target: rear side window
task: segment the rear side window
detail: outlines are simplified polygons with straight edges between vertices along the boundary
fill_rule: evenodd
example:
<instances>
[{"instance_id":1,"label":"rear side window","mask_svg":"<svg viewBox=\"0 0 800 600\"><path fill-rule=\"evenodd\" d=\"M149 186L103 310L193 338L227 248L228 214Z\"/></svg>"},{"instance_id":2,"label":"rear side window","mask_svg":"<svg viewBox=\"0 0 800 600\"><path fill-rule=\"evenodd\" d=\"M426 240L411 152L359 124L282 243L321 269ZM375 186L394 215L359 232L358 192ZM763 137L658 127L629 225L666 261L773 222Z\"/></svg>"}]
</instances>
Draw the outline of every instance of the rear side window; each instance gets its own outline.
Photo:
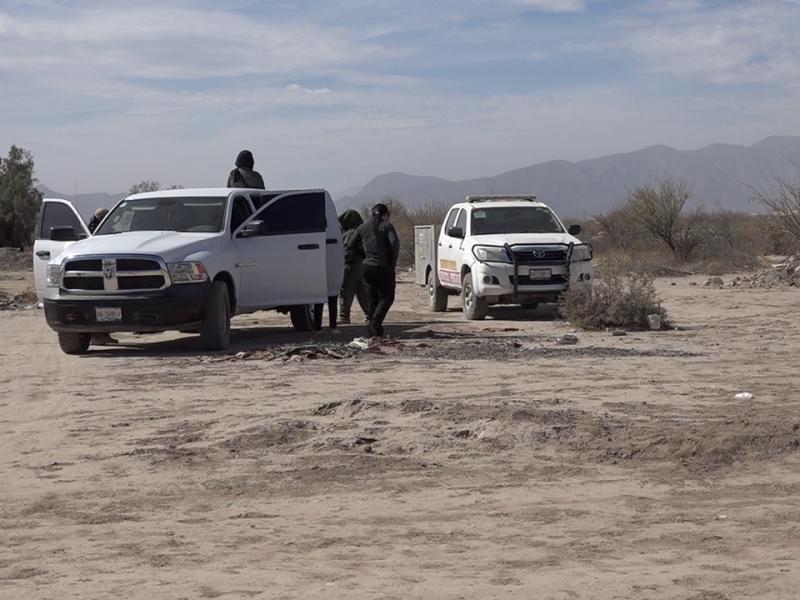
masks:
<instances>
[{"instance_id":1,"label":"rear side window","mask_svg":"<svg viewBox=\"0 0 800 600\"><path fill-rule=\"evenodd\" d=\"M84 226L80 219L76 215L72 208L65 204L58 202L46 202L43 205L39 229L37 239L50 239L50 232L52 228L57 227L72 226L76 234L84 234Z\"/></svg>"},{"instance_id":2,"label":"rear side window","mask_svg":"<svg viewBox=\"0 0 800 600\"><path fill-rule=\"evenodd\" d=\"M322 232L326 232L326 206L324 193L303 193L284 197L277 200L259 212L257 218L265 223L267 235L281 235Z\"/></svg>"}]
</instances>

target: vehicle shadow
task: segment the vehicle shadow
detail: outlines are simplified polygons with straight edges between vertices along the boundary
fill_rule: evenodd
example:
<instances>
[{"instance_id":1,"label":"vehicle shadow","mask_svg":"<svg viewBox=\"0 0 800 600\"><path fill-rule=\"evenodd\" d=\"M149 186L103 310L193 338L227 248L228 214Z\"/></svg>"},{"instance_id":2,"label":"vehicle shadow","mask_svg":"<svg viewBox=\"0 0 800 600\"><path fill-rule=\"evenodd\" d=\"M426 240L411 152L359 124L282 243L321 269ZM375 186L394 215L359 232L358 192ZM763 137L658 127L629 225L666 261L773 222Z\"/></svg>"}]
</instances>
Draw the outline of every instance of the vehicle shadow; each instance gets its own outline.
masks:
<instances>
[{"instance_id":1,"label":"vehicle shadow","mask_svg":"<svg viewBox=\"0 0 800 600\"><path fill-rule=\"evenodd\" d=\"M487 313L486 321L556 321L562 319L557 305L553 304L539 305L535 309L527 308L517 305L506 305L490 306ZM456 307L448 308L444 314L454 314L463 312L461 307Z\"/></svg>"},{"instance_id":2,"label":"vehicle shadow","mask_svg":"<svg viewBox=\"0 0 800 600\"><path fill-rule=\"evenodd\" d=\"M248 352L297 346L335 344L347 344L358 338L368 337L366 325L341 325L341 335L332 335L325 330L318 333L299 333L285 327L255 326L232 328L230 347L224 351L209 351L204 349L199 336L189 334L163 339L166 334L122 335L119 344L105 346L91 346L85 357L154 357L232 356L240 352ZM476 336L467 334L440 333L424 329L433 323L396 323L385 325L388 339L405 340L470 338Z\"/></svg>"}]
</instances>

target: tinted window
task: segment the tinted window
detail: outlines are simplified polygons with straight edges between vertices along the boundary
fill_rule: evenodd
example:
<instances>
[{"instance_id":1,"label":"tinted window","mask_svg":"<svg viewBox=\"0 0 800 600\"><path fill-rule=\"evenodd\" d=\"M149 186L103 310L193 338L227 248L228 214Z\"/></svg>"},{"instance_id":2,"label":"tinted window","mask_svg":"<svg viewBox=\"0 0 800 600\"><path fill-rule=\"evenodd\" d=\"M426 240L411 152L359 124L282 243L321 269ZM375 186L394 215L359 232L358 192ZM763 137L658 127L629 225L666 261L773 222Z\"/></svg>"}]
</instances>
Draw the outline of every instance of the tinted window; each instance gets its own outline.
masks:
<instances>
[{"instance_id":1,"label":"tinted window","mask_svg":"<svg viewBox=\"0 0 800 600\"><path fill-rule=\"evenodd\" d=\"M460 209L452 209L447 218L444 229L444 234L446 235L450 228L454 226L456 218L458 214Z\"/></svg>"},{"instance_id":2,"label":"tinted window","mask_svg":"<svg viewBox=\"0 0 800 600\"><path fill-rule=\"evenodd\" d=\"M266 204L272 199L276 197L281 194L275 193L262 194L252 193L251 198L253 204L257 210Z\"/></svg>"},{"instance_id":3,"label":"tinted window","mask_svg":"<svg viewBox=\"0 0 800 600\"><path fill-rule=\"evenodd\" d=\"M455 226L461 228L465 235L466 235L467 211L463 209L459 214Z\"/></svg>"},{"instance_id":4,"label":"tinted window","mask_svg":"<svg viewBox=\"0 0 800 600\"><path fill-rule=\"evenodd\" d=\"M50 228L57 227L70 226L74 229L76 234L84 234L84 229L82 223L73 210L66 204L54 202L44 203L38 239L50 239Z\"/></svg>"},{"instance_id":5,"label":"tinted window","mask_svg":"<svg viewBox=\"0 0 800 600\"><path fill-rule=\"evenodd\" d=\"M238 196L234 198L232 206L231 225L231 233L237 229L253 214L249 203L243 196Z\"/></svg>"},{"instance_id":6,"label":"tinted window","mask_svg":"<svg viewBox=\"0 0 800 600\"><path fill-rule=\"evenodd\" d=\"M499 207L475 208L472 213L471 226L471 235L478 235L524 233L563 233L563 229L554 215L547 207Z\"/></svg>"},{"instance_id":7,"label":"tinted window","mask_svg":"<svg viewBox=\"0 0 800 600\"><path fill-rule=\"evenodd\" d=\"M281 235L302 233L325 232L326 228L326 222L325 197L324 193L301 193L280 198L259 212L257 218L265 223L267 235Z\"/></svg>"}]
</instances>

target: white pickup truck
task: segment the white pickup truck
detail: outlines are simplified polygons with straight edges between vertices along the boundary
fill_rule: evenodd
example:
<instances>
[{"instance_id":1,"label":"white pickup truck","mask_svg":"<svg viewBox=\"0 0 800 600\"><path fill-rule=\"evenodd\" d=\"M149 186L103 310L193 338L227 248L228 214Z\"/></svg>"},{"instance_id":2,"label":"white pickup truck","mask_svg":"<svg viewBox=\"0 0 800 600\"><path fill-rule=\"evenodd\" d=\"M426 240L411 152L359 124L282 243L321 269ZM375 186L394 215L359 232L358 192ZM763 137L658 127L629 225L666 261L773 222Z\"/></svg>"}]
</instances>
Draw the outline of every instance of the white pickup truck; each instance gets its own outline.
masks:
<instances>
[{"instance_id":1,"label":"white pickup truck","mask_svg":"<svg viewBox=\"0 0 800 600\"><path fill-rule=\"evenodd\" d=\"M91 235L74 207L64 199L46 199L43 203L34 251L35 286L49 326L57 332L61 349L71 355L88 351L92 333L181 331L199 333L206 350L223 350L229 345L231 316L273 309L289 314L296 330L311 331L313 305L326 303L330 288L340 286L344 266L342 238L334 205L329 193L321 189L280 191L222 188L168 190L132 195L117 203Z\"/></svg>"},{"instance_id":2,"label":"white pickup truck","mask_svg":"<svg viewBox=\"0 0 800 600\"><path fill-rule=\"evenodd\" d=\"M536 200L536 195L468 195L465 202L452 205L437 236L435 225L415 226L416 283L428 288L430 311L445 312L449 295L461 295L463 313L468 320L483 320L487 315L489 306L499 304L519 304L532 309L540 303L557 302L561 294L571 285L577 282L589 284L594 276L592 248L575 237L582 231L578 224L567 228L548 206Z\"/></svg>"}]
</instances>

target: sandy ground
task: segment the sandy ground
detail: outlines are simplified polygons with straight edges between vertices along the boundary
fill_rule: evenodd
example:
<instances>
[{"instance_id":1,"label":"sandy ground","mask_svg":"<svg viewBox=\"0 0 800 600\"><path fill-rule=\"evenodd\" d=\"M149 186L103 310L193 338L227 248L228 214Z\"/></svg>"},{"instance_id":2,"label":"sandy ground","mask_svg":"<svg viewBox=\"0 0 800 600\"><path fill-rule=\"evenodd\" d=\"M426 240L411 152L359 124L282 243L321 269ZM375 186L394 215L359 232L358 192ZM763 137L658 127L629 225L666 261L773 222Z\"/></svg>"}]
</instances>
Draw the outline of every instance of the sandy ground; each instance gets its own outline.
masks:
<instances>
[{"instance_id":1,"label":"sandy ground","mask_svg":"<svg viewBox=\"0 0 800 600\"><path fill-rule=\"evenodd\" d=\"M427 313L425 291L403 282L389 332L407 343L398 353L289 362L202 356L190 335L119 336L124 344L75 358L62 354L40 310L0 313L0 599L378 598L615 599L637 598L711 600L800 597L800 417L797 404L800 290L792 288L761 290L690 288L689 279L659 280L659 291L680 329L613 337L607 333L581 333L577 347L555 346L554 337L570 330L549 311L502 310L482 323L467 323L457 309L440 316ZM288 331L286 317L268 314L238 318L234 352L310 339ZM344 327L346 339L363 334L362 326ZM755 395L750 401L733 398L745 390Z\"/></svg>"}]
</instances>

